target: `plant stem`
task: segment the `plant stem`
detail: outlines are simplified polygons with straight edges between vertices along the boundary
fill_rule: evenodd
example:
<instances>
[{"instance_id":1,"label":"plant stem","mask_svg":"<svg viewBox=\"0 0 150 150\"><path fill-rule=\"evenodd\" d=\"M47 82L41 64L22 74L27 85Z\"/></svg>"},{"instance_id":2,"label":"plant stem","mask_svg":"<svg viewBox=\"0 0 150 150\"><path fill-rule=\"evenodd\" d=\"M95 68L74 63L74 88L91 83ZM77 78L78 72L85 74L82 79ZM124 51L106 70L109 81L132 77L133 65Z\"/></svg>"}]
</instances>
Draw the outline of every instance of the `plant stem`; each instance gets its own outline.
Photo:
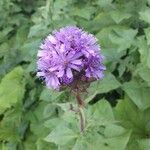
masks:
<instances>
[{"instance_id":1,"label":"plant stem","mask_svg":"<svg viewBox=\"0 0 150 150\"><path fill-rule=\"evenodd\" d=\"M79 107L79 111L80 123L80 132L83 133L85 128L85 117L83 107Z\"/></svg>"},{"instance_id":2,"label":"plant stem","mask_svg":"<svg viewBox=\"0 0 150 150\"><path fill-rule=\"evenodd\" d=\"M85 124L86 120L85 122L86 118L85 120L84 109L84 103L79 94L79 92L77 92L76 98L78 106L79 115L80 123L80 132L83 133L85 128Z\"/></svg>"}]
</instances>

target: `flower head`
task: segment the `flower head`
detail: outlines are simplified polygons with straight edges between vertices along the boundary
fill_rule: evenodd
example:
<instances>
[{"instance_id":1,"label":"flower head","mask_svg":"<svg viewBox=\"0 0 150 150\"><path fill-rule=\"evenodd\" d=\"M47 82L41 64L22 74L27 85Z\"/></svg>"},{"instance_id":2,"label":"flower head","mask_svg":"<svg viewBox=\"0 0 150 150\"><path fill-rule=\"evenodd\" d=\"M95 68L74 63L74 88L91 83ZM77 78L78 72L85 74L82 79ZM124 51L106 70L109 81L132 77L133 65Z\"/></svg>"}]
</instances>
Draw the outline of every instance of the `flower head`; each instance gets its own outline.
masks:
<instances>
[{"instance_id":1,"label":"flower head","mask_svg":"<svg viewBox=\"0 0 150 150\"><path fill-rule=\"evenodd\" d=\"M38 58L37 65L38 71L37 75L38 77L42 77L45 81L47 87L54 89L58 89L63 86L71 86L74 82L78 80L82 80L83 77L88 79L86 81L91 78L98 79L104 78L103 77L103 71L105 70L105 66L103 64L103 56L100 52L100 48L98 44L97 45L97 40L92 34L88 34L88 33L74 26L68 26L63 28L62 27L59 31L55 31L46 38L43 42L40 47L40 49L38 52Z\"/></svg>"}]
</instances>

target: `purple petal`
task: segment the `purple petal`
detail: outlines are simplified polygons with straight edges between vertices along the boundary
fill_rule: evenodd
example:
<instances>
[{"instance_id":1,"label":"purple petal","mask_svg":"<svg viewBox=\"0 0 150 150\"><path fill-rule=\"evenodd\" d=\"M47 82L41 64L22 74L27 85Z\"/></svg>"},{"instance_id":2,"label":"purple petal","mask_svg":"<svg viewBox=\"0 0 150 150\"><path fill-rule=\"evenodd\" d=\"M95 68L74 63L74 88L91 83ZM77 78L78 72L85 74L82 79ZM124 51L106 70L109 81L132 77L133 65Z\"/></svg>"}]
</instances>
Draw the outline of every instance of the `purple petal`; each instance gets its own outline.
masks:
<instances>
[{"instance_id":1,"label":"purple petal","mask_svg":"<svg viewBox=\"0 0 150 150\"><path fill-rule=\"evenodd\" d=\"M73 76L72 72L70 68L67 68L66 73L66 74L68 78L72 78Z\"/></svg>"},{"instance_id":2,"label":"purple petal","mask_svg":"<svg viewBox=\"0 0 150 150\"><path fill-rule=\"evenodd\" d=\"M71 61L72 64L81 65L82 63L81 59L79 60L75 60Z\"/></svg>"},{"instance_id":3,"label":"purple petal","mask_svg":"<svg viewBox=\"0 0 150 150\"><path fill-rule=\"evenodd\" d=\"M57 74L58 77L62 77L64 74L64 69L62 69L58 71Z\"/></svg>"},{"instance_id":4,"label":"purple petal","mask_svg":"<svg viewBox=\"0 0 150 150\"><path fill-rule=\"evenodd\" d=\"M69 67L75 70L80 71L81 70L80 67L77 66L73 64L70 64Z\"/></svg>"},{"instance_id":5,"label":"purple petal","mask_svg":"<svg viewBox=\"0 0 150 150\"><path fill-rule=\"evenodd\" d=\"M50 35L47 37L49 41L53 44L56 44L57 42L55 38L53 37L55 36Z\"/></svg>"}]
</instances>

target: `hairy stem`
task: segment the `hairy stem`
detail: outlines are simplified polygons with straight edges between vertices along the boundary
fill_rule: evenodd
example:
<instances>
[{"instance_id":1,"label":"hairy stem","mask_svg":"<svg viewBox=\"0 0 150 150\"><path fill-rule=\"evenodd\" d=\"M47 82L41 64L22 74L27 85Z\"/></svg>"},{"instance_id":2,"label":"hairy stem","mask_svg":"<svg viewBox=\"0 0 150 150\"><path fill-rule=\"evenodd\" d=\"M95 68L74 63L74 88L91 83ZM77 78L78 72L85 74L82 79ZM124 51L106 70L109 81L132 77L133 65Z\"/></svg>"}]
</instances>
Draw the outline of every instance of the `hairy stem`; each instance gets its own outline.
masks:
<instances>
[{"instance_id":1,"label":"hairy stem","mask_svg":"<svg viewBox=\"0 0 150 150\"><path fill-rule=\"evenodd\" d=\"M80 123L80 132L83 133L85 128L85 117L83 107L79 107L79 111Z\"/></svg>"},{"instance_id":2,"label":"hairy stem","mask_svg":"<svg viewBox=\"0 0 150 150\"><path fill-rule=\"evenodd\" d=\"M85 124L86 120L85 122L86 118L85 120L84 109L84 103L79 94L79 92L77 92L76 98L78 105L79 114L80 124L80 132L83 133L85 128Z\"/></svg>"}]
</instances>

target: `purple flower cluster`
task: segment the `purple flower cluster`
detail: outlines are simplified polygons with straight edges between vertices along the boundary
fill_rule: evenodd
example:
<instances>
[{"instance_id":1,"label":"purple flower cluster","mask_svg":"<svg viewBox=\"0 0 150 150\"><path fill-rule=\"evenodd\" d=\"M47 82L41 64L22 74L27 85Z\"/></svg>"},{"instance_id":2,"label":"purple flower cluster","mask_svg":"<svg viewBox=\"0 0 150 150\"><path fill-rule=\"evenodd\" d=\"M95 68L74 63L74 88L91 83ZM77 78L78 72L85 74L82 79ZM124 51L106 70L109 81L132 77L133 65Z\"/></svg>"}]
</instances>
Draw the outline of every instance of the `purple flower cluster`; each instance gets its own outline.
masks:
<instances>
[{"instance_id":1,"label":"purple flower cluster","mask_svg":"<svg viewBox=\"0 0 150 150\"><path fill-rule=\"evenodd\" d=\"M43 42L40 47L40 49L38 52L38 58L37 65L38 69L37 76L41 77L45 80L47 87L54 89L58 89L63 86L67 86L72 84L75 80L81 80L83 77L87 79L87 82L89 78L100 79L104 76L103 73L104 69L105 71L105 67L103 64L103 57L100 53L100 48L98 44L97 45L97 40L92 34L88 34L88 33L74 26L68 26L63 28L62 27L59 31L55 31L46 38Z\"/></svg>"}]
</instances>

